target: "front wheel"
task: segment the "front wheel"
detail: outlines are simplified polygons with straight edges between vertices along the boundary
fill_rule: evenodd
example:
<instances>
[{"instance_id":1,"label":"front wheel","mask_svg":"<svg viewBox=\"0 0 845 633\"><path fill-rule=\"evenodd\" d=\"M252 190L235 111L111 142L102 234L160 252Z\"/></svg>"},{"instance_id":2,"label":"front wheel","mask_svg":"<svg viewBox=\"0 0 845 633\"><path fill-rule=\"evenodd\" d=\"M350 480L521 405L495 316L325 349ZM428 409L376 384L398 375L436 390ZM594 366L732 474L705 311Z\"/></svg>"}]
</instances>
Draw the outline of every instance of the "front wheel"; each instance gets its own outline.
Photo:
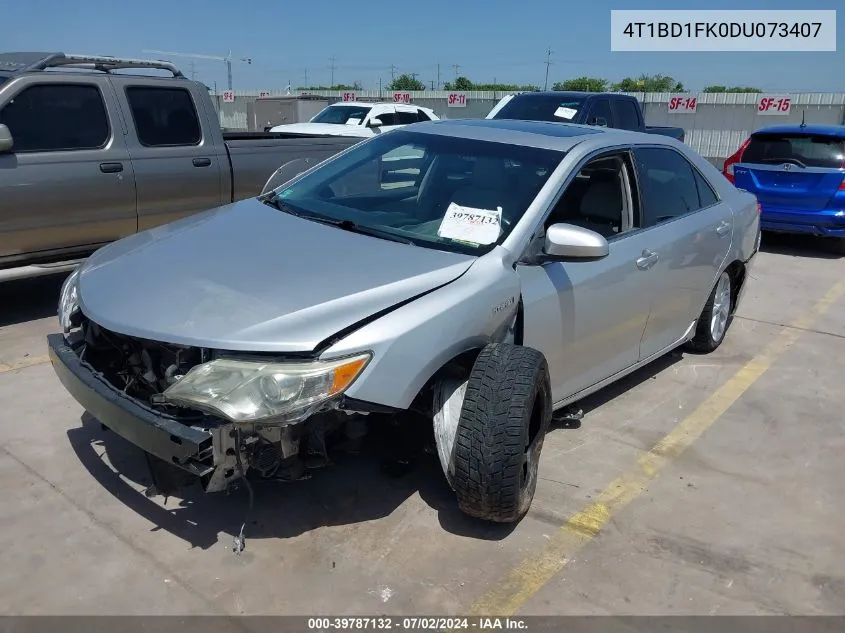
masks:
<instances>
[{"instance_id":1,"label":"front wheel","mask_svg":"<svg viewBox=\"0 0 845 633\"><path fill-rule=\"evenodd\" d=\"M685 346L692 351L704 353L712 352L721 344L732 321L732 304L733 298L731 277L726 270L719 277L697 322L695 335Z\"/></svg>"},{"instance_id":2,"label":"front wheel","mask_svg":"<svg viewBox=\"0 0 845 633\"><path fill-rule=\"evenodd\" d=\"M552 414L551 388L547 361L540 351L523 346L495 343L486 346L476 359L468 381L454 445L454 471L451 480L461 510L468 515L489 521L507 523L518 521L527 513L535 493L540 453Z\"/></svg>"}]
</instances>

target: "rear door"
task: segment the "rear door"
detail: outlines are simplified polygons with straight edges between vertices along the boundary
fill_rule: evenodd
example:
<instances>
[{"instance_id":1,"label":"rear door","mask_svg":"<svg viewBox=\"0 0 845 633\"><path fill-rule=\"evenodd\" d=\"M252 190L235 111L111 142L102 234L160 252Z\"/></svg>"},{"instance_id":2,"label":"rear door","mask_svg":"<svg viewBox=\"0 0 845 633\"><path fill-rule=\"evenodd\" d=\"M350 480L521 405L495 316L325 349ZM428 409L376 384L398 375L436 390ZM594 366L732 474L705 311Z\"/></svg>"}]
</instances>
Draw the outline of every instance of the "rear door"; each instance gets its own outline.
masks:
<instances>
[{"instance_id":1,"label":"rear door","mask_svg":"<svg viewBox=\"0 0 845 633\"><path fill-rule=\"evenodd\" d=\"M0 122L8 126L14 140L12 151L0 154L0 259L14 260L27 255L80 248L85 249L134 233L137 227L136 217L135 184L115 96L107 77L84 74L49 77L45 72L3 85Z\"/></svg>"},{"instance_id":2,"label":"rear door","mask_svg":"<svg viewBox=\"0 0 845 633\"><path fill-rule=\"evenodd\" d=\"M757 132L751 136L750 141L735 169L735 186L754 193L765 210L819 211L827 208L843 181L845 162L845 138L825 134Z\"/></svg>"},{"instance_id":3,"label":"rear door","mask_svg":"<svg viewBox=\"0 0 845 633\"><path fill-rule=\"evenodd\" d=\"M638 231L644 235L644 249L636 263L637 268L649 268L653 273L657 286L640 348L640 359L647 359L675 344L688 332L700 313L729 252L733 233L733 212L730 206L721 200L703 175L677 150L667 147L638 147L634 151L641 202L639 216L634 220Z\"/></svg>"},{"instance_id":4,"label":"rear door","mask_svg":"<svg viewBox=\"0 0 845 633\"><path fill-rule=\"evenodd\" d=\"M228 176L228 164L225 156L220 156L215 145L215 141L200 122L201 104L196 103L189 87L175 80L172 85L146 83L130 76L115 76L113 81L126 111L129 129L128 144L136 179L139 231L176 220L179 218L219 206L224 198L223 175Z\"/></svg>"}]
</instances>

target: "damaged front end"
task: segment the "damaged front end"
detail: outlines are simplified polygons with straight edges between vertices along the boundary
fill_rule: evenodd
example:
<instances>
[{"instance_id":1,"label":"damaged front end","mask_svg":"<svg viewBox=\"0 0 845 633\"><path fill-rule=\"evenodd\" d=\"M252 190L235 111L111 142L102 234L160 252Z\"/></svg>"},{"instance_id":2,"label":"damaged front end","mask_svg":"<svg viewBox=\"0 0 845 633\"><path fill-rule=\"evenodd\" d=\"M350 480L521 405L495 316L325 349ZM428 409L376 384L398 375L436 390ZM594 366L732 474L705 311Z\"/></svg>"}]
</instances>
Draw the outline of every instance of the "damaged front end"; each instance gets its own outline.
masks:
<instances>
[{"instance_id":1,"label":"damaged front end","mask_svg":"<svg viewBox=\"0 0 845 633\"><path fill-rule=\"evenodd\" d=\"M48 337L52 363L65 388L102 424L145 451L154 481L147 493L167 495L198 479L206 492L224 491L251 471L260 477L290 481L306 478L308 469L328 464L328 439L354 440L367 427L361 414L342 407L343 392L360 374L371 358L368 353L328 361L303 357L238 353L158 342L119 334L88 319L76 305L72 287L63 289L59 315L65 334Z\"/></svg>"}]
</instances>

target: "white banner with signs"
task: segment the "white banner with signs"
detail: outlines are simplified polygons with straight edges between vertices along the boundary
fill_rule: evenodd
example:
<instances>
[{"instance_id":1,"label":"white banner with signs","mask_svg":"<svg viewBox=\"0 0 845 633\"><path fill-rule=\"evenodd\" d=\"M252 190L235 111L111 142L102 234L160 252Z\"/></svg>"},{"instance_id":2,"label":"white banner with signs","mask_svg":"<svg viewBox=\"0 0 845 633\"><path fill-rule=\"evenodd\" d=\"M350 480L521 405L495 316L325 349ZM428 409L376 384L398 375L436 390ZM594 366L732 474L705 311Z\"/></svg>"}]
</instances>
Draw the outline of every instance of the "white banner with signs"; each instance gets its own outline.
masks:
<instances>
[{"instance_id":1,"label":"white banner with signs","mask_svg":"<svg viewBox=\"0 0 845 633\"><path fill-rule=\"evenodd\" d=\"M354 92L344 92L343 95L342 100L345 102L353 102L357 100L357 94Z\"/></svg>"},{"instance_id":2,"label":"white banner with signs","mask_svg":"<svg viewBox=\"0 0 845 633\"><path fill-rule=\"evenodd\" d=\"M396 103L410 104L411 100L411 92L395 92L393 95L393 102Z\"/></svg>"},{"instance_id":3,"label":"white banner with signs","mask_svg":"<svg viewBox=\"0 0 845 633\"><path fill-rule=\"evenodd\" d=\"M757 102L757 113L763 115L789 115L791 108L791 96L782 94L768 94L766 95L761 95Z\"/></svg>"},{"instance_id":4,"label":"white banner with signs","mask_svg":"<svg viewBox=\"0 0 845 633\"><path fill-rule=\"evenodd\" d=\"M231 103L235 101L235 98L234 91L227 90L222 92L222 101L225 103Z\"/></svg>"},{"instance_id":5,"label":"white banner with signs","mask_svg":"<svg viewBox=\"0 0 845 633\"><path fill-rule=\"evenodd\" d=\"M466 107L467 103L467 98L465 93L460 93L454 92L448 94L447 99L447 103L448 107Z\"/></svg>"},{"instance_id":6,"label":"white banner with signs","mask_svg":"<svg viewBox=\"0 0 845 633\"><path fill-rule=\"evenodd\" d=\"M689 96L674 96L669 99L668 106L668 112L672 114L695 113L697 109L697 98Z\"/></svg>"}]
</instances>

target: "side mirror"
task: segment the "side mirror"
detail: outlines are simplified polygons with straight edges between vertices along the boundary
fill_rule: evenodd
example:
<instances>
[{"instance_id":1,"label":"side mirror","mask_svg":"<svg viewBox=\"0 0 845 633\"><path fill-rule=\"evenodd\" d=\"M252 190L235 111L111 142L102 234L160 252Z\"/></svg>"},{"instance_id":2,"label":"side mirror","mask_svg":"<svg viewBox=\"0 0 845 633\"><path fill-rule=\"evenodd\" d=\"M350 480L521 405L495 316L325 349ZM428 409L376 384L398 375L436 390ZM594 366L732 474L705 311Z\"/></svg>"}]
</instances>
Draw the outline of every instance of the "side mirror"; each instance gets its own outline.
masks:
<instances>
[{"instance_id":1,"label":"side mirror","mask_svg":"<svg viewBox=\"0 0 845 633\"><path fill-rule=\"evenodd\" d=\"M551 226L546 230L545 243L543 252L546 257L553 260L565 260L600 259L606 257L609 253L609 245L607 241L602 235L588 229L569 224L559 223Z\"/></svg>"},{"instance_id":2,"label":"side mirror","mask_svg":"<svg viewBox=\"0 0 845 633\"><path fill-rule=\"evenodd\" d=\"M381 119L377 118L371 118L368 124L369 127L375 128L383 126L383 123Z\"/></svg>"},{"instance_id":3,"label":"side mirror","mask_svg":"<svg viewBox=\"0 0 845 633\"><path fill-rule=\"evenodd\" d=\"M0 153L7 152L11 151L14 143L12 135L8 127L4 124L0 124Z\"/></svg>"}]
</instances>

